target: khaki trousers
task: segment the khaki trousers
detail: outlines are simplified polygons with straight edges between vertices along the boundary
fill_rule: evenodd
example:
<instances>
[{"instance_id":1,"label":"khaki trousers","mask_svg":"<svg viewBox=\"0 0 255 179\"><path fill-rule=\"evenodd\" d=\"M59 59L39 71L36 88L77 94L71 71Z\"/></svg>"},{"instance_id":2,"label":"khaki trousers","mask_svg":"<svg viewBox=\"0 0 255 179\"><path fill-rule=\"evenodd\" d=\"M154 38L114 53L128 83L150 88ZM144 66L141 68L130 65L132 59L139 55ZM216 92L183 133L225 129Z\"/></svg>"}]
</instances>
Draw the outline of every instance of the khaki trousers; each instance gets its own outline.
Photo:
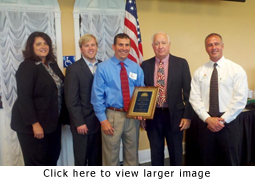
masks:
<instances>
[{"instance_id":1,"label":"khaki trousers","mask_svg":"<svg viewBox=\"0 0 255 179\"><path fill-rule=\"evenodd\" d=\"M111 125L113 126L114 130L114 135L106 135L102 130L102 150L103 166L116 166L120 165L119 162L119 157L120 143L122 139L123 147L123 165L126 166L138 166L138 153L139 135L139 131L140 121L134 119L126 118L126 113L124 112L115 111L108 109L106 111L107 118Z\"/></svg>"}]
</instances>

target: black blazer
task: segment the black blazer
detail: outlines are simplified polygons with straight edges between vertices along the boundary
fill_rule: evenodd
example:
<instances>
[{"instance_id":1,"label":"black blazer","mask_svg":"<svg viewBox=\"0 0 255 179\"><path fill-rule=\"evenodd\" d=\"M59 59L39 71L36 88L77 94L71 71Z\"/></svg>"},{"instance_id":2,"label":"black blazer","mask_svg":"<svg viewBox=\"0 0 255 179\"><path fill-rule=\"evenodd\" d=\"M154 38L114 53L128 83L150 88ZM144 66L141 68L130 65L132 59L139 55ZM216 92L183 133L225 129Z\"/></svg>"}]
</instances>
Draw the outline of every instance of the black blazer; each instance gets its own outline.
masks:
<instances>
[{"instance_id":1,"label":"black blazer","mask_svg":"<svg viewBox=\"0 0 255 179\"><path fill-rule=\"evenodd\" d=\"M191 87L190 88L191 79L189 67L187 62L185 59L174 56L170 54L169 58L169 62L167 82L167 99L166 99L169 109L170 113L173 113L173 111L183 111L183 113L182 118L191 119L192 117L193 111L191 106L189 102L189 95ZM145 86L154 86L154 79L155 61L155 57L151 58L151 59L143 61L142 66L141 66L144 72L144 76L145 76L144 80ZM174 125L174 130L179 130L179 126L181 118L178 118L180 119L175 118L175 121L171 121L172 125L173 127Z\"/></svg>"},{"instance_id":2,"label":"black blazer","mask_svg":"<svg viewBox=\"0 0 255 179\"><path fill-rule=\"evenodd\" d=\"M66 103L70 116L70 120L71 130L74 134L78 134L77 131L77 127L86 124L88 129L88 134L93 134L97 132L100 128L100 123L95 114L93 109L93 105L91 103L91 92L93 80L94 77L85 61L81 58L67 68L65 82L65 95Z\"/></svg>"},{"instance_id":3,"label":"black blazer","mask_svg":"<svg viewBox=\"0 0 255 179\"><path fill-rule=\"evenodd\" d=\"M22 133L33 134L32 124L39 122L43 129L45 133L50 133L54 132L61 123L68 120L68 114L63 100L62 104L62 108L60 116L58 116L58 90L54 81L43 65L43 64L36 65L33 60L24 60L20 65L16 73L17 89L17 93L18 97L13 107L12 111L11 128L15 131ZM52 69L62 80L64 83L64 77L56 62L50 64ZM64 96L64 94L61 95Z\"/></svg>"}]
</instances>

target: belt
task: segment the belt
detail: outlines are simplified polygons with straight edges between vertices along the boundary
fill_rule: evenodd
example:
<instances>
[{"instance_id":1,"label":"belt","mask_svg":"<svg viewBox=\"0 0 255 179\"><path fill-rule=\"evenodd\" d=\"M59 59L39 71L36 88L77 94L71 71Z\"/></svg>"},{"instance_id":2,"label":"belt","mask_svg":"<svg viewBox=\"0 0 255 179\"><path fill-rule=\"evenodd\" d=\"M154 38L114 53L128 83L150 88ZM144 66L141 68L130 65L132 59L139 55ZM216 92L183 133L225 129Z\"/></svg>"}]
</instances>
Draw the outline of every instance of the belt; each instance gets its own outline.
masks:
<instances>
[{"instance_id":1,"label":"belt","mask_svg":"<svg viewBox=\"0 0 255 179\"><path fill-rule=\"evenodd\" d=\"M107 108L114 111L124 112L126 111L122 108L119 108L109 107Z\"/></svg>"}]
</instances>

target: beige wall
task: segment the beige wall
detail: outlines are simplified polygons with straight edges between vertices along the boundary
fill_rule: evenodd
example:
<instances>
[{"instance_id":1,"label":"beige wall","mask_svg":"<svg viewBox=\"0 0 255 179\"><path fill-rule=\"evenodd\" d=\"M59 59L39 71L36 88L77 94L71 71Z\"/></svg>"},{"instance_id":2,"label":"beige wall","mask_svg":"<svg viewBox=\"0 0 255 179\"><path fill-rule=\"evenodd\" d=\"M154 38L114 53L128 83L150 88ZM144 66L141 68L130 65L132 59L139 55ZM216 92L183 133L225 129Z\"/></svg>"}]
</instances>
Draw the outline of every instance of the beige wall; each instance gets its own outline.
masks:
<instances>
[{"instance_id":1,"label":"beige wall","mask_svg":"<svg viewBox=\"0 0 255 179\"><path fill-rule=\"evenodd\" d=\"M63 56L75 56L75 50L74 33L74 29L73 12L73 8L75 0L58 0L61 12L61 22L62 34L63 52Z\"/></svg>"},{"instance_id":2,"label":"beige wall","mask_svg":"<svg viewBox=\"0 0 255 179\"><path fill-rule=\"evenodd\" d=\"M199 66L208 61L208 56L205 51L204 46L204 39L210 32L216 32L222 35L225 45L224 56L241 65L247 73L248 77L249 86L251 89L255 89L255 82L252 77L254 76L255 72L255 19L255 1L249 0L244 3L210 0L138 0L137 3L144 50L145 59L154 55L151 46L151 35L157 31L162 30L168 33L172 42L171 45L171 53L185 58L188 60L192 75Z\"/></svg>"},{"instance_id":3,"label":"beige wall","mask_svg":"<svg viewBox=\"0 0 255 179\"><path fill-rule=\"evenodd\" d=\"M244 3L213 0L137 0L138 13L143 42L144 58L147 59L155 55L154 54L151 45L151 36L156 32L162 30L169 34L171 42L171 53L173 54L187 59L189 63L191 71L191 75L200 66L208 61L208 56L205 51L204 46L204 39L209 33L214 32L221 34L224 40L225 46L224 52L225 57L241 65L247 73L249 86L250 89L255 89L255 80L252 79L255 74L255 8L255 0L248 0ZM74 37L72 9L75 0L59 0L59 4L62 12L62 25L63 51L64 55L75 55L74 46ZM145 132L141 132L140 143L140 150L149 148L147 137Z\"/></svg>"}]
</instances>

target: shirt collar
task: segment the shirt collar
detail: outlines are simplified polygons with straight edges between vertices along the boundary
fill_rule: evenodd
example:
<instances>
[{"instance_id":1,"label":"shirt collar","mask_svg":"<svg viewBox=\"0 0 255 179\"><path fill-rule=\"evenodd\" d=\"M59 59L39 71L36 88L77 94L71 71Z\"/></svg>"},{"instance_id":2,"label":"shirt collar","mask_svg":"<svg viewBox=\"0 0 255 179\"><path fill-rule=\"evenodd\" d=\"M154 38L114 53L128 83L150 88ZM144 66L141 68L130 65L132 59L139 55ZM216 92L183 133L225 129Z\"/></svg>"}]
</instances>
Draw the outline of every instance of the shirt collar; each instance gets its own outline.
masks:
<instances>
[{"instance_id":1,"label":"shirt collar","mask_svg":"<svg viewBox=\"0 0 255 179\"><path fill-rule=\"evenodd\" d=\"M119 65L120 63L121 62L122 62L126 65L124 66L129 66L129 65L131 62L131 60L127 58L123 61L121 61L120 60L115 57L117 56L113 56L112 59L113 64L115 65Z\"/></svg>"},{"instance_id":2,"label":"shirt collar","mask_svg":"<svg viewBox=\"0 0 255 179\"><path fill-rule=\"evenodd\" d=\"M97 66L98 64L98 60L96 58L94 63L92 63L89 61L83 56L82 57L88 66Z\"/></svg>"},{"instance_id":3,"label":"shirt collar","mask_svg":"<svg viewBox=\"0 0 255 179\"><path fill-rule=\"evenodd\" d=\"M168 63L170 54L169 54L164 58L162 59L163 63L163 64L167 64ZM161 60L159 58L155 57L157 63L159 64Z\"/></svg>"},{"instance_id":4,"label":"shirt collar","mask_svg":"<svg viewBox=\"0 0 255 179\"><path fill-rule=\"evenodd\" d=\"M225 61L225 57L223 56L222 55L221 59L216 62L217 64L217 66L222 67L224 66ZM214 62L210 60L209 62L210 66L212 66L213 68L213 66L215 62Z\"/></svg>"}]
</instances>

